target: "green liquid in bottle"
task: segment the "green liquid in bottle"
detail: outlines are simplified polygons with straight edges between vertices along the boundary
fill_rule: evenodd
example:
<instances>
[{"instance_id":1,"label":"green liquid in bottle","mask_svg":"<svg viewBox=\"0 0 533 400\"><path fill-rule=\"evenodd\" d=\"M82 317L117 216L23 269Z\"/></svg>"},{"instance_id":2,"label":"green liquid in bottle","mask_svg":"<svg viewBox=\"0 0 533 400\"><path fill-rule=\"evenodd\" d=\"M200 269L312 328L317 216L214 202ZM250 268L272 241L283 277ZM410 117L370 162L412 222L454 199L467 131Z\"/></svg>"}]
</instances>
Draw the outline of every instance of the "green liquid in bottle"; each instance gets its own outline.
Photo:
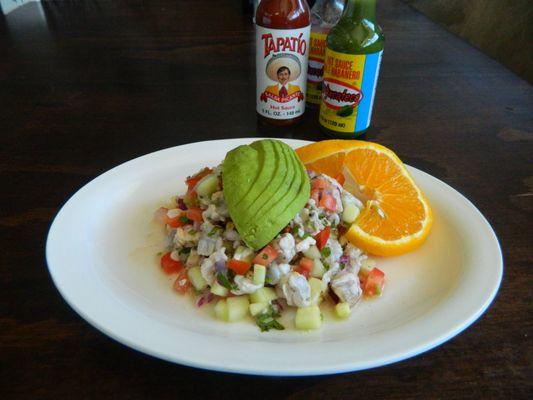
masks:
<instances>
[{"instance_id":1,"label":"green liquid in bottle","mask_svg":"<svg viewBox=\"0 0 533 400\"><path fill-rule=\"evenodd\" d=\"M384 43L384 37L381 29L375 19L375 0L347 0L343 13L338 23L331 30L326 39L326 54L323 85L319 119L322 130L329 135L344 138L353 138L365 132L369 127L375 91Z\"/></svg>"}]
</instances>

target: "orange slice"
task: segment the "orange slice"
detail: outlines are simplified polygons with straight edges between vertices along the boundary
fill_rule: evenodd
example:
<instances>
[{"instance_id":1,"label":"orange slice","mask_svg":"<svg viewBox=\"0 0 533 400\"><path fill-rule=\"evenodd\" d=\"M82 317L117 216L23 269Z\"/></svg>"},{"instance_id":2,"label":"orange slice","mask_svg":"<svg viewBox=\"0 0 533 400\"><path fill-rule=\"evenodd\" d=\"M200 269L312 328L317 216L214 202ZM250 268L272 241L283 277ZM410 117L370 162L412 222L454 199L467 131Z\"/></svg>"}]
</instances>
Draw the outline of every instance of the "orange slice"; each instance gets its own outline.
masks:
<instances>
[{"instance_id":1,"label":"orange slice","mask_svg":"<svg viewBox=\"0 0 533 400\"><path fill-rule=\"evenodd\" d=\"M352 243L368 253L384 256L399 255L413 250L422 244L428 235L433 221L432 213L429 204L401 161L390 149L375 143L360 141L341 141L334 140L315 143L296 150L308 169L334 176L342 172L346 180L345 188L363 200L364 206L358 217L346 233L346 238Z\"/></svg>"}]
</instances>

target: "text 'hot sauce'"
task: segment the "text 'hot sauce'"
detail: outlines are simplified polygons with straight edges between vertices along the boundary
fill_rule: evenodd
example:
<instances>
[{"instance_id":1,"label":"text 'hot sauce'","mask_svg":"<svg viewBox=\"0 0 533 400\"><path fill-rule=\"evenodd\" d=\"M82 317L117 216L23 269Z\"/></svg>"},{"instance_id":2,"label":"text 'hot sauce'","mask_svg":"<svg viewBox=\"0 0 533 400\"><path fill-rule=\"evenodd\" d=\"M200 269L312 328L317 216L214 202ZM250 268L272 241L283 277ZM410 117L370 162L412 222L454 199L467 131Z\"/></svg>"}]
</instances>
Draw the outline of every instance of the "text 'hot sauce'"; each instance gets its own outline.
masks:
<instances>
[{"instance_id":1,"label":"text 'hot sauce'","mask_svg":"<svg viewBox=\"0 0 533 400\"><path fill-rule=\"evenodd\" d=\"M257 85L256 96L257 112L261 120L276 125L292 125L300 121L305 110L305 100L310 29L310 12L306 0L262 0L258 7L256 14L256 69Z\"/></svg>"},{"instance_id":2,"label":"text 'hot sauce'","mask_svg":"<svg viewBox=\"0 0 533 400\"><path fill-rule=\"evenodd\" d=\"M365 132L370 124L375 93L384 45L384 38L381 28L376 22L375 12L376 0L347 0L343 13L338 23L330 31L326 40L326 48L319 119L322 131L332 136L344 138L353 138Z\"/></svg>"}]
</instances>

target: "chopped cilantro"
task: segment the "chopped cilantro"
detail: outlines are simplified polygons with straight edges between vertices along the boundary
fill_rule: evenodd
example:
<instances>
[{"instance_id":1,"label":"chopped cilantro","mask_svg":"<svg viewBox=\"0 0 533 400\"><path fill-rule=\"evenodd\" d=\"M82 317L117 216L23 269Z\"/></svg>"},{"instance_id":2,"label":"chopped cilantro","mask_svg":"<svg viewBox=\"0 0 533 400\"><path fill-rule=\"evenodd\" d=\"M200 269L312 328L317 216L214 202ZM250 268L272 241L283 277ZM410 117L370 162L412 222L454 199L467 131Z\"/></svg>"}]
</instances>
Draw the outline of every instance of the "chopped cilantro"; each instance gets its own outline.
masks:
<instances>
[{"instance_id":1,"label":"chopped cilantro","mask_svg":"<svg viewBox=\"0 0 533 400\"><path fill-rule=\"evenodd\" d=\"M179 222L183 223L185 223L183 224L188 223L189 219L185 216L180 216L179 218Z\"/></svg>"},{"instance_id":2,"label":"chopped cilantro","mask_svg":"<svg viewBox=\"0 0 533 400\"><path fill-rule=\"evenodd\" d=\"M268 259L268 255L265 253L262 254L262 259L267 260Z\"/></svg>"},{"instance_id":3,"label":"chopped cilantro","mask_svg":"<svg viewBox=\"0 0 533 400\"><path fill-rule=\"evenodd\" d=\"M190 253L192 249L190 248L185 247L179 250L179 254L188 254Z\"/></svg>"},{"instance_id":4,"label":"chopped cilantro","mask_svg":"<svg viewBox=\"0 0 533 400\"><path fill-rule=\"evenodd\" d=\"M328 247L324 247L321 251L321 255L325 258L329 257L331 254L331 249Z\"/></svg>"},{"instance_id":5,"label":"chopped cilantro","mask_svg":"<svg viewBox=\"0 0 533 400\"><path fill-rule=\"evenodd\" d=\"M217 234L217 233L222 231L222 228L218 226L215 226L208 234L209 237L211 237Z\"/></svg>"},{"instance_id":6,"label":"chopped cilantro","mask_svg":"<svg viewBox=\"0 0 533 400\"><path fill-rule=\"evenodd\" d=\"M237 286L229 281L228 277L226 277L223 273L219 272L218 272L216 277L219 284L229 290L232 290L237 289Z\"/></svg>"},{"instance_id":7,"label":"chopped cilantro","mask_svg":"<svg viewBox=\"0 0 533 400\"><path fill-rule=\"evenodd\" d=\"M342 270L346 267L345 263L340 263L340 270Z\"/></svg>"},{"instance_id":8,"label":"chopped cilantro","mask_svg":"<svg viewBox=\"0 0 533 400\"><path fill-rule=\"evenodd\" d=\"M258 315L256 317L256 322L262 332L269 331L270 329L283 330L286 328L275 319L280 317L280 314L271 304L267 309Z\"/></svg>"}]
</instances>

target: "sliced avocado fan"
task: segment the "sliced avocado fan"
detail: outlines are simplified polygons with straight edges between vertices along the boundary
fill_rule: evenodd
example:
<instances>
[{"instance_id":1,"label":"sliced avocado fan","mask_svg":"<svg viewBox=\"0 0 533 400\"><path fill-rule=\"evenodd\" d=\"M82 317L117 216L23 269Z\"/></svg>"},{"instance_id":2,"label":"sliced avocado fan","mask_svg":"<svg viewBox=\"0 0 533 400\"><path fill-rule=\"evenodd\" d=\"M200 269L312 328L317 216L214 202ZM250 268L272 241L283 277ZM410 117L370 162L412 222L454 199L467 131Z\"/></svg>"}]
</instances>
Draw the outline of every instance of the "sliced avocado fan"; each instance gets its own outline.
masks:
<instances>
[{"instance_id":1,"label":"sliced avocado fan","mask_svg":"<svg viewBox=\"0 0 533 400\"><path fill-rule=\"evenodd\" d=\"M248 247L257 250L269 243L295 216L305 206L310 194L310 182L304 167L293 149L279 140L266 139L254 142L249 145L242 145L228 152L223 163L222 170L223 190L229 213L241 238Z\"/></svg>"}]
</instances>

